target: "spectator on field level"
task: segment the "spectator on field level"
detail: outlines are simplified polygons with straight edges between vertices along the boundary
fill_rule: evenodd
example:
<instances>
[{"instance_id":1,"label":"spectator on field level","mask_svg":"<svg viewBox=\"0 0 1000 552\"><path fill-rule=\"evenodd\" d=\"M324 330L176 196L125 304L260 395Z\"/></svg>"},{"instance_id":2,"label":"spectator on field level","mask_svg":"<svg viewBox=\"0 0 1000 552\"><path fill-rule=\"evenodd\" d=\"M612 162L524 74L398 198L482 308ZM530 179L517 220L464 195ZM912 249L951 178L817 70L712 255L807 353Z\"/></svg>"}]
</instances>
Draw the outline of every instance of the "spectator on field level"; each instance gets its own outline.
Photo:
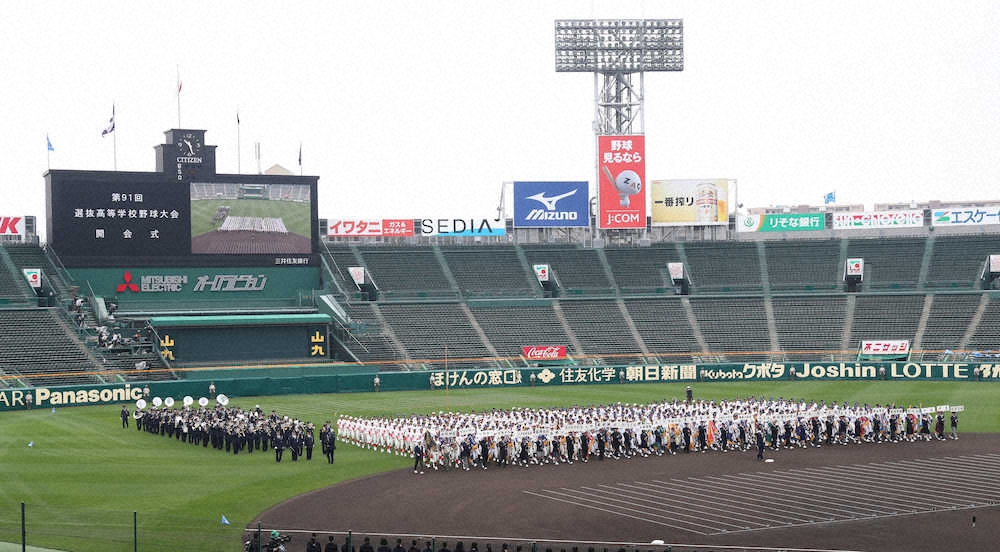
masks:
<instances>
[{"instance_id":1,"label":"spectator on field level","mask_svg":"<svg viewBox=\"0 0 1000 552\"><path fill-rule=\"evenodd\" d=\"M432 550L430 541L425 541L425 545L423 551L421 552L433 552Z\"/></svg>"},{"instance_id":2,"label":"spectator on field level","mask_svg":"<svg viewBox=\"0 0 1000 552\"><path fill-rule=\"evenodd\" d=\"M529 378L531 387L534 387L537 379L535 373L531 373Z\"/></svg>"},{"instance_id":3,"label":"spectator on field level","mask_svg":"<svg viewBox=\"0 0 1000 552\"><path fill-rule=\"evenodd\" d=\"M359 552L375 552L371 544L369 537L365 537L363 543L359 548Z\"/></svg>"},{"instance_id":4,"label":"spectator on field level","mask_svg":"<svg viewBox=\"0 0 1000 552\"><path fill-rule=\"evenodd\" d=\"M388 547L388 542L386 538L382 538L381 540L380 538L380 544L376 551L377 552L391 552L391 550L389 546Z\"/></svg>"},{"instance_id":5,"label":"spectator on field level","mask_svg":"<svg viewBox=\"0 0 1000 552\"><path fill-rule=\"evenodd\" d=\"M412 540L410 548L409 547L408 552L420 552L420 550L418 546L418 541L416 540Z\"/></svg>"},{"instance_id":6,"label":"spectator on field level","mask_svg":"<svg viewBox=\"0 0 1000 552\"><path fill-rule=\"evenodd\" d=\"M447 542L443 542L442 541L441 546L438 550L438 552L453 552L448 548L448 544ZM425 547L425 551L423 552L430 552L431 550L430 546L429 545Z\"/></svg>"},{"instance_id":7,"label":"spectator on field level","mask_svg":"<svg viewBox=\"0 0 1000 552\"><path fill-rule=\"evenodd\" d=\"M28 410L32 409L33 403L33 393L29 392L25 394L25 406ZM955 424L953 421L953 435L955 431ZM953 415L953 419L955 419L954 417Z\"/></svg>"},{"instance_id":8,"label":"spectator on field level","mask_svg":"<svg viewBox=\"0 0 1000 552\"><path fill-rule=\"evenodd\" d=\"M374 388L374 392L378 392L380 388L380 379L378 375L376 375L373 380Z\"/></svg>"},{"instance_id":9,"label":"spectator on field level","mask_svg":"<svg viewBox=\"0 0 1000 552\"><path fill-rule=\"evenodd\" d=\"M216 389L214 382L210 382L209 389L208 387L209 392L209 396L214 398L215 397Z\"/></svg>"},{"instance_id":10,"label":"spectator on field level","mask_svg":"<svg viewBox=\"0 0 1000 552\"><path fill-rule=\"evenodd\" d=\"M344 543L341 547L340 552L355 552L355 548L353 544L348 545L351 540L352 539L345 539Z\"/></svg>"},{"instance_id":11,"label":"spectator on field level","mask_svg":"<svg viewBox=\"0 0 1000 552\"><path fill-rule=\"evenodd\" d=\"M430 389L432 389L432 391L435 387L435 379L433 374L432 373L429 377Z\"/></svg>"},{"instance_id":12,"label":"spectator on field level","mask_svg":"<svg viewBox=\"0 0 1000 552\"><path fill-rule=\"evenodd\" d=\"M144 400L145 398L148 402L148 400L150 396L150 391L147 384L146 386L145 384L142 391Z\"/></svg>"},{"instance_id":13,"label":"spectator on field level","mask_svg":"<svg viewBox=\"0 0 1000 552\"><path fill-rule=\"evenodd\" d=\"M306 552L322 552L322 545L318 542L317 537L314 532L311 537L306 546Z\"/></svg>"},{"instance_id":14,"label":"spectator on field level","mask_svg":"<svg viewBox=\"0 0 1000 552\"><path fill-rule=\"evenodd\" d=\"M625 375L624 371L620 369L618 374L620 383L624 383L625 381Z\"/></svg>"},{"instance_id":15,"label":"spectator on field level","mask_svg":"<svg viewBox=\"0 0 1000 552\"><path fill-rule=\"evenodd\" d=\"M403 547L401 539L397 538L396 544L394 548L393 546L392 552L406 552L406 549Z\"/></svg>"},{"instance_id":16,"label":"spectator on field level","mask_svg":"<svg viewBox=\"0 0 1000 552\"><path fill-rule=\"evenodd\" d=\"M338 547L335 540L335 537L331 535L328 538L328 542L324 548L324 552L338 552Z\"/></svg>"},{"instance_id":17,"label":"spectator on field level","mask_svg":"<svg viewBox=\"0 0 1000 552\"><path fill-rule=\"evenodd\" d=\"M122 428L127 430L128 426L128 421L130 413L125 405L123 405L121 410L120 415L122 422Z\"/></svg>"}]
</instances>

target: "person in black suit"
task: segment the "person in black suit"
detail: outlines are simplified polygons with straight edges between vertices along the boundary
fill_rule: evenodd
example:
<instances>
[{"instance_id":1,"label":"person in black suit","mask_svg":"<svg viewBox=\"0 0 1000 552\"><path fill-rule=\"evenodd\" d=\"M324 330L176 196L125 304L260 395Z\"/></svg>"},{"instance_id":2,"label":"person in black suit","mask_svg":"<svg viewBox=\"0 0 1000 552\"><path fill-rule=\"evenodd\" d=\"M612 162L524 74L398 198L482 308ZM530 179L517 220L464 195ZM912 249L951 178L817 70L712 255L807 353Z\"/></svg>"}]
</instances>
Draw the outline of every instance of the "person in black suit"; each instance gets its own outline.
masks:
<instances>
[{"instance_id":1,"label":"person in black suit","mask_svg":"<svg viewBox=\"0 0 1000 552\"><path fill-rule=\"evenodd\" d=\"M763 429L758 427L755 433L756 442L757 448L757 460L764 460L765 439Z\"/></svg>"},{"instance_id":2,"label":"person in black suit","mask_svg":"<svg viewBox=\"0 0 1000 552\"><path fill-rule=\"evenodd\" d=\"M120 414L122 422L122 428L125 429L129 428L128 424L129 412L126 406L123 404L122 409Z\"/></svg>"},{"instance_id":3,"label":"person in black suit","mask_svg":"<svg viewBox=\"0 0 1000 552\"><path fill-rule=\"evenodd\" d=\"M306 431L303 441L305 447L306 457L306 461L311 460L314 443L314 437L312 429L308 428Z\"/></svg>"},{"instance_id":4,"label":"person in black suit","mask_svg":"<svg viewBox=\"0 0 1000 552\"><path fill-rule=\"evenodd\" d=\"M274 448L275 452L276 463L280 463L283 455L284 445L284 436L279 430L275 435L273 439Z\"/></svg>"},{"instance_id":5,"label":"person in black suit","mask_svg":"<svg viewBox=\"0 0 1000 552\"><path fill-rule=\"evenodd\" d=\"M306 548L306 552L322 552L322 545L318 541L315 533L313 533L310 539L307 543Z\"/></svg>"},{"instance_id":6,"label":"person in black suit","mask_svg":"<svg viewBox=\"0 0 1000 552\"><path fill-rule=\"evenodd\" d=\"M597 438L598 458L601 462L605 459L606 447L606 439L605 435L603 431L597 431Z\"/></svg>"},{"instance_id":7,"label":"person in black suit","mask_svg":"<svg viewBox=\"0 0 1000 552\"><path fill-rule=\"evenodd\" d=\"M683 444L685 453L690 453L692 430L686 422L682 431L683 435Z\"/></svg>"},{"instance_id":8,"label":"person in black suit","mask_svg":"<svg viewBox=\"0 0 1000 552\"><path fill-rule=\"evenodd\" d=\"M424 453L423 445L418 442L414 447L414 473L417 474L418 473L423 474L424 465L423 461Z\"/></svg>"},{"instance_id":9,"label":"person in black suit","mask_svg":"<svg viewBox=\"0 0 1000 552\"><path fill-rule=\"evenodd\" d=\"M359 548L359 552L375 552L370 542L370 538L365 536L363 543Z\"/></svg>"},{"instance_id":10,"label":"person in black suit","mask_svg":"<svg viewBox=\"0 0 1000 552\"><path fill-rule=\"evenodd\" d=\"M335 537L331 535L328 538L328 542L324 548L324 552L338 552L338 547L335 541Z\"/></svg>"},{"instance_id":11,"label":"person in black suit","mask_svg":"<svg viewBox=\"0 0 1000 552\"><path fill-rule=\"evenodd\" d=\"M380 541L380 546L377 548L376 552L392 552L389 546L388 547L388 543L387 539L383 538Z\"/></svg>"}]
</instances>

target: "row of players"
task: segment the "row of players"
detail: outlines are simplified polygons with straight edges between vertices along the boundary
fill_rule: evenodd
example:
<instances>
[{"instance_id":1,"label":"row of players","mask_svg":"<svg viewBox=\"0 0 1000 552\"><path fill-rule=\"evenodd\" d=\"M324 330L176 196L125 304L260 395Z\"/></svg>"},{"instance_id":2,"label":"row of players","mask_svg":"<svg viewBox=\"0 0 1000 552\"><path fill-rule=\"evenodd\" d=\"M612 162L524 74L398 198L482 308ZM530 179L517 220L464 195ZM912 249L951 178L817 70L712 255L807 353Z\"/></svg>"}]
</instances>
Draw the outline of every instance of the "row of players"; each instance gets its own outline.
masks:
<instances>
[{"instance_id":1,"label":"row of players","mask_svg":"<svg viewBox=\"0 0 1000 552\"><path fill-rule=\"evenodd\" d=\"M342 437L360 446L415 457L415 471L420 471L425 463L434 469L486 467L491 463L521 465L585 461L593 457L600 459L721 450L747 450L757 445L759 459L765 449L871 442L945 439L945 413L932 414L893 408L826 405L753 400L721 403L657 403L653 405L621 405L583 409L587 415L597 415L599 421L587 423L551 423L562 418L574 418L573 409L558 409L555 413L542 411L493 411L482 414L449 414L389 419L342 418L337 422ZM650 423L646 416L665 411L692 415ZM951 413L951 437L957 439L958 413ZM478 424L490 428L469 432L469 426ZM533 421L535 427L548 426L541 430L522 429Z\"/></svg>"}]
</instances>

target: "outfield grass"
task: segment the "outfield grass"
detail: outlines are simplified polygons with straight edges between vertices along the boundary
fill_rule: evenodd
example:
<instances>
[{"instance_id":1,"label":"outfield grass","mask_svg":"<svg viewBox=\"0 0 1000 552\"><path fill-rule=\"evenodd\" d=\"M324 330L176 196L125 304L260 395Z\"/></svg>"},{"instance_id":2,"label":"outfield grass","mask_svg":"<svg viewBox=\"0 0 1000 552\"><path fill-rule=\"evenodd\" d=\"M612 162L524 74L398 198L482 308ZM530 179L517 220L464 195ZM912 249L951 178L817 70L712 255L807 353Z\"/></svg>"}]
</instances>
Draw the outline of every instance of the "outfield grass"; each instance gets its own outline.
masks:
<instances>
[{"instance_id":1,"label":"outfield grass","mask_svg":"<svg viewBox=\"0 0 1000 552\"><path fill-rule=\"evenodd\" d=\"M269 217L282 219L288 231L311 239L311 211L309 203L300 203L288 201L249 199L202 199L191 201L191 216L192 238L216 230L217 226L211 222L219 206L230 206L229 215L236 216Z\"/></svg>"},{"instance_id":2,"label":"outfield grass","mask_svg":"<svg viewBox=\"0 0 1000 552\"><path fill-rule=\"evenodd\" d=\"M0 541L19 542L19 502L27 502L29 544L73 551L132 550L132 512L137 511L140 551L192 549L204 550L237 550L240 529L265 509L285 499L307 491L365 475L405 467L408 459L365 451L341 442L335 466L328 466L317 447L313 461L292 463L288 454L280 465L274 463L273 454L231 455L144 433L120 429L119 405L0 413ZM450 391L425 391L234 398L233 403L247 408L255 405L319 424L341 413L367 416L454 410L652 401L684 395L684 384L631 384ZM965 404L961 427L963 431L1000 432L1000 411L996 387L985 382L849 382L713 383L694 385L695 397L716 399L758 395L910 405ZM221 526L220 515L225 515L233 525Z\"/></svg>"}]
</instances>

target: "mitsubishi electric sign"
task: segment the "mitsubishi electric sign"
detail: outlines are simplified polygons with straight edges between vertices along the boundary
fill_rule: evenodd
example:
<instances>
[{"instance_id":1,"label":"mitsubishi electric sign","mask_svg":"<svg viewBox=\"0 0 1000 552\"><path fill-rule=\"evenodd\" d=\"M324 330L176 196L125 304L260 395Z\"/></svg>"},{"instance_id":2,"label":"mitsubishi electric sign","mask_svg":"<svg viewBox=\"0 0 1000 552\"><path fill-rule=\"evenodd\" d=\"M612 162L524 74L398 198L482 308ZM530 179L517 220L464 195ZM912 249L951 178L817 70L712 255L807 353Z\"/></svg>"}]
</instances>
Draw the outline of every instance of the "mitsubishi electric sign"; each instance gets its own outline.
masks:
<instances>
[{"instance_id":1,"label":"mitsubishi electric sign","mask_svg":"<svg viewBox=\"0 0 1000 552\"><path fill-rule=\"evenodd\" d=\"M514 226L520 228L555 227L589 227L589 195L587 182L514 182L513 192L514 202Z\"/></svg>"}]
</instances>

